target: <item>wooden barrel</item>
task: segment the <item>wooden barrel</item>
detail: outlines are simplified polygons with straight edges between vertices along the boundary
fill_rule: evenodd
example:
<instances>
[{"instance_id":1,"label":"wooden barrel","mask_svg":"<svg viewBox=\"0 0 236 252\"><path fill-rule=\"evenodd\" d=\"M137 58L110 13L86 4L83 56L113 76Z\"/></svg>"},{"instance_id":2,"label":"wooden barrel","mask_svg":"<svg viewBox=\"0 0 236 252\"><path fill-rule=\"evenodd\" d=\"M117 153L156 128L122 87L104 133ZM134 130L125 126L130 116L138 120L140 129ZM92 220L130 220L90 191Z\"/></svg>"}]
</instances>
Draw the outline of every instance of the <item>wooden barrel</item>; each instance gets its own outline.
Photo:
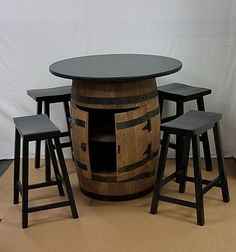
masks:
<instances>
[{"instance_id":1,"label":"wooden barrel","mask_svg":"<svg viewBox=\"0 0 236 252\"><path fill-rule=\"evenodd\" d=\"M159 106L156 83L154 78L151 79L125 82L104 83L80 80L74 80L72 86L72 98L71 102L72 108L71 130L75 163L81 190L86 194L95 198L107 200L123 200L138 197L150 191L153 185L157 163L157 158L160 141L160 125Z\"/></svg>"}]
</instances>

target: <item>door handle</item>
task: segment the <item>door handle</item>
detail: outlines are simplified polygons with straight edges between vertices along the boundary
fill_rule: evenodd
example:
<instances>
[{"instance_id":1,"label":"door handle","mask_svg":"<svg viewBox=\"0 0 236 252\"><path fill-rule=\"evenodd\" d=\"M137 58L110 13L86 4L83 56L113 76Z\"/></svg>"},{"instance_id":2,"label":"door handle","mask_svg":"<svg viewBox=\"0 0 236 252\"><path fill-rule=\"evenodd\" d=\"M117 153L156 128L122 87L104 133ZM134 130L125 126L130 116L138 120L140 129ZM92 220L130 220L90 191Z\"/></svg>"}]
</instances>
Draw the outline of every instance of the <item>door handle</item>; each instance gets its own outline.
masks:
<instances>
[{"instance_id":1,"label":"door handle","mask_svg":"<svg viewBox=\"0 0 236 252\"><path fill-rule=\"evenodd\" d=\"M85 143L83 143L85 142L81 143L80 147L85 153L87 148Z\"/></svg>"}]
</instances>

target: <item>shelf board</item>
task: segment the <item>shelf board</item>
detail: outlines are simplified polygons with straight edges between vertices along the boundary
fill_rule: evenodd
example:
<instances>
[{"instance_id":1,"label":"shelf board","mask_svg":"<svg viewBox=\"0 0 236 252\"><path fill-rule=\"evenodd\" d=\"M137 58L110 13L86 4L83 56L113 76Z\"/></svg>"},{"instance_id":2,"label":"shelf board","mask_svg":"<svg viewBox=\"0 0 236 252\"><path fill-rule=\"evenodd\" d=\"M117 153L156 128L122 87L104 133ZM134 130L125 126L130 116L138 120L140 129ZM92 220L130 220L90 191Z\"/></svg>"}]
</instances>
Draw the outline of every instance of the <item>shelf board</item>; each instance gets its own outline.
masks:
<instances>
[{"instance_id":1,"label":"shelf board","mask_svg":"<svg viewBox=\"0 0 236 252\"><path fill-rule=\"evenodd\" d=\"M116 141L115 134L109 133L93 132L91 132L89 139L89 140L93 141L102 142L114 142Z\"/></svg>"}]
</instances>

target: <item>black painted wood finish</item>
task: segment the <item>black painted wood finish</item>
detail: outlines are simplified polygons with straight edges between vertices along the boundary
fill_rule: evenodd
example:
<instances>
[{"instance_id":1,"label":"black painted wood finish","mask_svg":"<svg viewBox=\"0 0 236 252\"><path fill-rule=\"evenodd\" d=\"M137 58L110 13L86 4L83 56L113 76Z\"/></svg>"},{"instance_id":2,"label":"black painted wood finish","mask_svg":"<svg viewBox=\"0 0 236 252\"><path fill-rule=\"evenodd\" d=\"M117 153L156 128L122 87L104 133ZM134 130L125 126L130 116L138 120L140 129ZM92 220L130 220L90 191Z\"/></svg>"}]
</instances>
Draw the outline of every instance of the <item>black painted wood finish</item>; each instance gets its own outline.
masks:
<instances>
[{"instance_id":1,"label":"black painted wood finish","mask_svg":"<svg viewBox=\"0 0 236 252\"><path fill-rule=\"evenodd\" d=\"M138 80L159 77L177 72L182 68L182 64L179 60L167 57L161 56L150 55L140 54L109 54L107 55L98 55L79 57L62 60L52 64L49 68L50 72L55 75L59 77L76 80L91 80L96 81L107 82L111 81L113 82Z\"/></svg>"},{"instance_id":2,"label":"black painted wood finish","mask_svg":"<svg viewBox=\"0 0 236 252\"><path fill-rule=\"evenodd\" d=\"M190 110L183 115L169 122L165 123L160 126L162 130L171 134L189 135L193 135L194 134L199 135L207 131L208 129L213 128L214 124L222 118L222 116L220 113L208 112L192 110Z\"/></svg>"},{"instance_id":3,"label":"black painted wood finish","mask_svg":"<svg viewBox=\"0 0 236 252\"><path fill-rule=\"evenodd\" d=\"M39 115L29 116L14 118L15 127L16 127L20 134L22 136L29 141L32 141L38 139L38 138L43 139L43 138L59 136L60 134L60 130L51 122L46 114L43 114Z\"/></svg>"},{"instance_id":4,"label":"black painted wood finish","mask_svg":"<svg viewBox=\"0 0 236 252\"><path fill-rule=\"evenodd\" d=\"M164 123L172 120L180 116L184 113L184 106L185 102L191 101L195 100L197 103L197 107L199 111L205 111L204 99L203 99L205 95L211 94L211 89L186 85L181 83L172 83L158 87L158 94L160 103L161 115L162 115L163 106L165 100L170 101L176 102L176 113L172 116L168 116L164 118L161 118L161 122ZM212 165L210 151L209 141L207 132L204 132L200 139L202 141L204 153L206 168L207 171L212 171ZM169 147L176 150L176 164L177 170L181 169L180 165L181 161L180 158L182 155L182 147L183 143L182 138L178 136L176 140L176 144L169 143Z\"/></svg>"},{"instance_id":5,"label":"black painted wood finish","mask_svg":"<svg viewBox=\"0 0 236 252\"><path fill-rule=\"evenodd\" d=\"M202 226L205 224L203 195L214 187L220 187L222 192L222 197L224 202L229 202L230 200L228 186L224 166L224 161L219 123L222 114L217 113L198 111L189 111L180 117L167 123L161 125L161 128L164 132L163 139L163 143L161 147L160 157L158 167L154 188L150 212L152 214L156 214L159 206L159 201L163 201L180 205L196 209L197 219L197 224ZM200 135L208 131L209 129L213 129L217 155L219 175L215 178L211 180L202 179L200 163L200 150L199 145L200 139ZM183 141L183 147L181 161L184 163L181 165L182 169L176 171L163 179L169 144L170 134L182 137ZM184 193L186 186L186 181L193 182L195 187L195 202L188 201L162 195L161 192L162 187L175 178L177 178L178 175L180 181L179 188L179 192ZM194 177L187 177L187 161L189 153L190 141L192 141Z\"/></svg>"},{"instance_id":6,"label":"black painted wood finish","mask_svg":"<svg viewBox=\"0 0 236 252\"><path fill-rule=\"evenodd\" d=\"M69 147L73 148L72 147L70 132L70 122L69 124L70 116L69 104L71 97L71 90L72 86L70 85L66 85L68 86L64 86L53 88L49 88L39 89L27 90L27 94L34 99L37 103L37 114L42 114L43 112L43 106L44 108L44 112L50 119L50 104L53 103L63 103L64 107L65 114L65 118L67 123L67 131L61 133L60 137L69 137L69 141L60 145L62 148ZM50 157L47 145L45 143L45 172L46 180L49 181L51 177L50 170ZM35 168L39 168L40 166L41 141L36 141L35 154ZM73 150L72 152L72 159L73 157Z\"/></svg>"},{"instance_id":7,"label":"black painted wood finish","mask_svg":"<svg viewBox=\"0 0 236 252\"><path fill-rule=\"evenodd\" d=\"M177 101L181 100L183 102L194 100L196 100L200 97L202 97L206 95L211 94L211 89L210 89L199 87L192 86L180 83L170 83L172 84L163 85L158 87L159 95L168 100Z\"/></svg>"},{"instance_id":8,"label":"black painted wood finish","mask_svg":"<svg viewBox=\"0 0 236 252\"><path fill-rule=\"evenodd\" d=\"M69 86L55 87L57 88L51 88L37 89L27 90L27 94L31 97L36 101L38 102L41 101L45 102L46 101L50 103L66 101L66 100L70 100L71 94L71 85L67 85Z\"/></svg>"},{"instance_id":9,"label":"black painted wood finish","mask_svg":"<svg viewBox=\"0 0 236 252\"><path fill-rule=\"evenodd\" d=\"M22 228L28 228L28 213L45 210L61 207L70 206L73 218L78 218L78 215L72 191L66 166L59 139L60 131L49 119L45 113L41 115L37 115L14 118L15 128L15 151L14 158L15 156L14 167L14 196L13 200L14 204L19 204L19 192L22 196ZM29 185L29 166L28 162L29 156L29 141L46 140L48 147L48 151L51 157L53 165L56 180L52 181L50 176L45 182ZM39 188L57 185L59 193L62 197L64 194L63 185L64 184L67 192L68 200L39 206L29 207L29 198L28 200L29 190ZM20 181L20 163L21 143L21 139L23 143L22 166L22 184ZM57 154L62 174L60 174L58 165L52 141L54 139Z\"/></svg>"}]
</instances>

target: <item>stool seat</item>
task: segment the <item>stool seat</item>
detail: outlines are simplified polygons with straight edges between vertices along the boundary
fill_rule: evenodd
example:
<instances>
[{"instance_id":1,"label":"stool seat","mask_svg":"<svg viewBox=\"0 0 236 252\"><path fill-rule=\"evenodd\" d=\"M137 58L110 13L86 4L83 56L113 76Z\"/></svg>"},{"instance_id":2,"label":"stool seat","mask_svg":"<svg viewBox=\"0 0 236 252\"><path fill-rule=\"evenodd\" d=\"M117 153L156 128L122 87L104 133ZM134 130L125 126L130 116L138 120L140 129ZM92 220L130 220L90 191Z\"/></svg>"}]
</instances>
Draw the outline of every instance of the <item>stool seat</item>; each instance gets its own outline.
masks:
<instances>
[{"instance_id":1,"label":"stool seat","mask_svg":"<svg viewBox=\"0 0 236 252\"><path fill-rule=\"evenodd\" d=\"M22 197L22 228L28 228L28 214L33 212L63 207L70 206L73 218L78 218L78 215L75 203L69 178L59 138L61 134L60 130L50 121L46 114L37 115L14 118L15 128L15 139L14 162L14 189L13 200L14 204L19 204L19 193ZM47 177L45 182L33 184L29 184L29 147L30 141L37 141L46 140L47 147L52 161L55 176L55 180L51 180L51 176ZM63 184L65 186L68 200L65 200L48 204L29 207L29 190L34 189L52 186L58 186L59 196L64 196ZM22 154L22 173L21 171L22 178L20 182L20 156ZM58 164L60 164L61 175ZM22 146L22 152L21 151Z\"/></svg>"},{"instance_id":2,"label":"stool seat","mask_svg":"<svg viewBox=\"0 0 236 252\"><path fill-rule=\"evenodd\" d=\"M203 133L207 131L208 129L213 128L214 124L222 118L222 115L219 113L208 112L200 111L190 110L183 115L169 122L165 123L160 126L161 130L168 132L171 134L176 134L191 135L196 134L198 135Z\"/></svg>"},{"instance_id":3,"label":"stool seat","mask_svg":"<svg viewBox=\"0 0 236 252\"><path fill-rule=\"evenodd\" d=\"M184 114L184 106L185 102L194 101L194 99L197 103L197 109L200 111L205 111L204 96L210 94L211 90L206 88L191 86L185 84L179 83L172 83L158 87L158 93L160 106L161 118L161 123L165 123L173 120ZM210 153L210 148L208 135L206 131L201 137L201 141L202 141L205 160L206 171L212 171L212 165ZM182 156L182 150L183 140L181 136L176 136L176 143L169 143L169 147L176 150L176 169L179 170L181 169L181 161L180 157ZM175 102L176 104L176 114L169 116L163 118L162 114L164 102L165 100ZM178 183L178 178L177 181Z\"/></svg>"},{"instance_id":4,"label":"stool seat","mask_svg":"<svg viewBox=\"0 0 236 252\"><path fill-rule=\"evenodd\" d=\"M61 143L62 148L71 147L72 150L72 146L70 132L70 110L69 105L71 97L71 85L66 86L57 87L53 88L35 89L31 90L27 90L27 94L34 99L37 103L37 114L40 114L45 113L50 119L50 104L57 103L63 103L64 107L65 117L67 126L67 130L61 133L60 137L69 137L69 141ZM36 141L35 152L35 167L38 168L40 167L40 159L41 145L41 141ZM45 168L47 180L51 179L50 178L50 158L48 150L46 145L45 152ZM72 152L72 159L73 157L73 150ZM43 109L43 105L44 107L44 112Z\"/></svg>"},{"instance_id":5,"label":"stool seat","mask_svg":"<svg viewBox=\"0 0 236 252\"><path fill-rule=\"evenodd\" d=\"M31 97L36 101L47 101L51 103L56 102L60 102L63 100L69 100L71 96L71 85L67 85L67 86L58 87L54 88L36 89L31 90L27 90L27 94Z\"/></svg>"},{"instance_id":6,"label":"stool seat","mask_svg":"<svg viewBox=\"0 0 236 252\"><path fill-rule=\"evenodd\" d=\"M173 83L169 84L161 86L158 87L158 94L164 97L164 99L172 100L173 101L177 101L181 99L181 100L185 102L187 101L194 100L198 98L206 95L211 94L211 89L204 88L200 87L190 86L185 84L179 83Z\"/></svg>"},{"instance_id":7,"label":"stool seat","mask_svg":"<svg viewBox=\"0 0 236 252\"><path fill-rule=\"evenodd\" d=\"M161 125L161 129L163 130L163 141L161 148L159 161L154 188L150 213L152 214L156 214L158 209L159 201L163 201L196 209L197 219L197 224L202 226L205 222L204 211L203 196L214 187L218 187L221 188L222 196L224 202L229 202L230 200L226 175L224 168L224 160L221 136L220 131L219 121L222 117L220 113L216 113L200 111L193 111L188 112L174 120ZM209 129L213 129L218 167L218 176L212 180L204 179L202 178L200 156L200 148L199 144L201 135L205 134ZM164 178L165 166L167 157L170 138L170 134L174 134L178 137L182 137L183 141L181 155L180 159L182 163L179 169ZM180 199L177 197L172 197L161 194L161 188L171 181L178 178L179 180L179 192L184 194L186 187L186 182L193 182L195 189L195 202L187 200ZM187 167L188 169L188 161L190 145L192 141L193 167L193 177L188 176Z\"/></svg>"},{"instance_id":8,"label":"stool seat","mask_svg":"<svg viewBox=\"0 0 236 252\"><path fill-rule=\"evenodd\" d=\"M41 140L43 138L59 136L60 135L60 131L51 121L46 114L39 114L41 115L36 115L21 117L15 118L13 119L16 127L18 130L21 136L26 137L31 139L29 140L33 140L37 139L37 136L40 136Z\"/></svg>"}]
</instances>

